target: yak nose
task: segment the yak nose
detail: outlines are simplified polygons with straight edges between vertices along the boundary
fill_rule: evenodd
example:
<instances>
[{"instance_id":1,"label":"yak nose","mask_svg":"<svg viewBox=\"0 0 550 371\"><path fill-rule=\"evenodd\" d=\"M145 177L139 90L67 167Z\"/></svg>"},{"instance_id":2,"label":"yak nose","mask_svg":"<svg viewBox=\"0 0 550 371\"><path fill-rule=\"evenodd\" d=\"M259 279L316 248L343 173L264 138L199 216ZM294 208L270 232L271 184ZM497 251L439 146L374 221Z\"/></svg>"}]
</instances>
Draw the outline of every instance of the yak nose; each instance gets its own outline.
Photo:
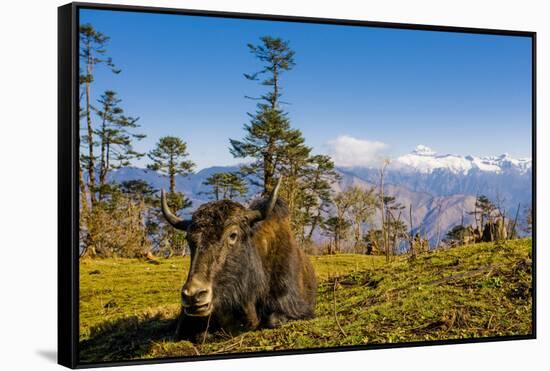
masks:
<instances>
[{"instance_id":1,"label":"yak nose","mask_svg":"<svg viewBox=\"0 0 550 371\"><path fill-rule=\"evenodd\" d=\"M198 306L208 304L211 300L211 289L208 285L202 284L196 281L192 281L185 284L182 289L182 301L184 305L189 306Z\"/></svg>"}]
</instances>

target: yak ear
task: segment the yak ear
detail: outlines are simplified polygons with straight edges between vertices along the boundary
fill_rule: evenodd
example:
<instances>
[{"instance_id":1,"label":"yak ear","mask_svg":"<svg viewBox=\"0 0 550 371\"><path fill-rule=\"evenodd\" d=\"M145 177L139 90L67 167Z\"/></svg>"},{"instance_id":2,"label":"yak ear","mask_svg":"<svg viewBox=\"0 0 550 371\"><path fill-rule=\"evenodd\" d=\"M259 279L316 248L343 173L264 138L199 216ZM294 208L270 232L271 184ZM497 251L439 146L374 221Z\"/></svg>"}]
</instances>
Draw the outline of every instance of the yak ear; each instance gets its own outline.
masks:
<instances>
[{"instance_id":1,"label":"yak ear","mask_svg":"<svg viewBox=\"0 0 550 371\"><path fill-rule=\"evenodd\" d=\"M247 218L249 224L252 225L259 221L263 220L264 218L262 213L258 210L255 210L251 209L246 211L246 220Z\"/></svg>"},{"instance_id":2,"label":"yak ear","mask_svg":"<svg viewBox=\"0 0 550 371\"><path fill-rule=\"evenodd\" d=\"M251 225L259 221L266 219L272 212L276 204L280 187L282 180L282 175L277 181L276 185L271 194L265 206L262 211L253 209L247 211L247 218Z\"/></svg>"},{"instance_id":3,"label":"yak ear","mask_svg":"<svg viewBox=\"0 0 550 371\"><path fill-rule=\"evenodd\" d=\"M167 204L167 201L165 193L163 189L161 189L161 207L164 217L174 228L186 231L191 223L191 220L187 219L183 219L172 213Z\"/></svg>"}]
</instances>

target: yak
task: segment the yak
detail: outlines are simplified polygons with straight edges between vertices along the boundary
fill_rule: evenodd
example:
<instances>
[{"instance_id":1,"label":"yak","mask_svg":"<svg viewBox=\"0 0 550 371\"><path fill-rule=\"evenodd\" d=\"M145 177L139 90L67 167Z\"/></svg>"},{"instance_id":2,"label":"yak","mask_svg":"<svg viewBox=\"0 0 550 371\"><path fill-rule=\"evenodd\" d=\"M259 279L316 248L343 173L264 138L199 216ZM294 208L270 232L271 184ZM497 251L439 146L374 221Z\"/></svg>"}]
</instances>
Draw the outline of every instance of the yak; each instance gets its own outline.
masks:
<instances>
[{"instance_id":1,"label":"yak","mask_svg":"<svg viewBox=\"0 0 550 371\"><path fill-rule=\"evenodd\" d=\"M288 207L284 201L277 197L281 182L280 177L270 196L260 198L247 207L237 202L227 199L209 202L200 206L192 215L191 219L183 219L172 213L168 207L165 194L161 190L161 208L165 218L175 228L186 232L186 237L190 251L190 265L187 278L181 290L181 309L175 335L176 339L199 341L216 330L232 334L264 327L275 328L290 320L307 319L314 317L317 287L316 276L311 262L298 246L291 230Z\"/></svg>"}]
</instances>

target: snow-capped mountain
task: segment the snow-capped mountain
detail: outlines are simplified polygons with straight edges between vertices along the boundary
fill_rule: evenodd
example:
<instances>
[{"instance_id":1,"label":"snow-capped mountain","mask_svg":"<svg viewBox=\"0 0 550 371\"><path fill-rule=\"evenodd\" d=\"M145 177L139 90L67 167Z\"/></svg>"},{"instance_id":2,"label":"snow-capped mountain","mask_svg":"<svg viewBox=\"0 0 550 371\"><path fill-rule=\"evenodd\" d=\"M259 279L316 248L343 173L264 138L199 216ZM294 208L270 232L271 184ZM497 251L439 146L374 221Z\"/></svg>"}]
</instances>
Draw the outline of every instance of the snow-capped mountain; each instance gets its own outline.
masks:
<instances>
[{"instance_id":1,"label":"snow-capped mountain","mask_svg":"<svg viewBox=\"0 0 550 371\"><path fill-rule=\"evenodd\" d=\"M523 174L531 170L532 164L531 159L515 159L506 154L495 156L486 157L464 156L449 154L442 155L438 154L429 147L422 145L418 145L413 152L396 158L390 165L390 169L429 174L439 170L446 170L454 174L459 174L466 175L471 171L477 171L498 174L513 171Z\"/></svg>"},{"instance_id":2,"label":"snow-capped mountain","mask_svg":"<svg viewBox=\"0 0 550 371\"><path fill-rule=\"evenodd\" d=\"M386 171L384 179L386 183L406 187L413 191L424 192L437 196L470 195L470 196L485 195L495 202L500 202L503 207L509 210L516 210L518 203L524 206L531 204L532 184L532 159L516 159L506 154L498 156L481 157L446 154L442 155L423 145L419 145L413 152L398 157L392 160ZM355 175L367 181L375 183L379 182L379 169L363 167L340 168L344 172Z\"/></svg>"}]
</instances>

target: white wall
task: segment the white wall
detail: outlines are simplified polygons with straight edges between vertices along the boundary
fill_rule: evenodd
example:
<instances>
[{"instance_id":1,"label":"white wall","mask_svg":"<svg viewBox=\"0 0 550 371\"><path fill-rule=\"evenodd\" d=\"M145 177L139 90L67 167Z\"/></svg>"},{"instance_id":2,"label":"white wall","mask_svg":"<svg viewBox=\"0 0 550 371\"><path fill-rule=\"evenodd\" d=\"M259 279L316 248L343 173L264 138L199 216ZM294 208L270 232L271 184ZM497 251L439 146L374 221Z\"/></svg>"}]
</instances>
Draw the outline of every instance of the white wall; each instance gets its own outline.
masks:
<instances>
[{"instance_id":1,"label":"white wall","mask_svg":"<svg viewBox=\"0 0 550 371\"><path fill-rule=\"evenodd\" d=\"M0 308L0 368L4 370L45 370L55 368L56 330L56 102L56 23L58 0L17 1L7 0L2 2L0 29L1 46L0 69L0 174L0 219L0 273L1 277ZM550 348L548 321L544 318L548 311L548 284L550 264L545 246L549 245L548 223L550 210L542 207L547 204L549 184L547 173L549 156L549 130L546 125L549 81L547 69L550 64L550 24L542 0L484 0L413 0L368 2L347 0L327 1L196 0L192 1L174 0L150 1L123 1L129 4L277 14L491 28L538 31L538 133L539 151L538 156L539 188L538 295L539 339L535 341L508 342L369 351L202 362L193 364L177 364L144 366L140 369L189 370L287 370L291 369L322 370L364 369L449 370L522 370L539 369Z\"/></svg>"}]
</instances>

